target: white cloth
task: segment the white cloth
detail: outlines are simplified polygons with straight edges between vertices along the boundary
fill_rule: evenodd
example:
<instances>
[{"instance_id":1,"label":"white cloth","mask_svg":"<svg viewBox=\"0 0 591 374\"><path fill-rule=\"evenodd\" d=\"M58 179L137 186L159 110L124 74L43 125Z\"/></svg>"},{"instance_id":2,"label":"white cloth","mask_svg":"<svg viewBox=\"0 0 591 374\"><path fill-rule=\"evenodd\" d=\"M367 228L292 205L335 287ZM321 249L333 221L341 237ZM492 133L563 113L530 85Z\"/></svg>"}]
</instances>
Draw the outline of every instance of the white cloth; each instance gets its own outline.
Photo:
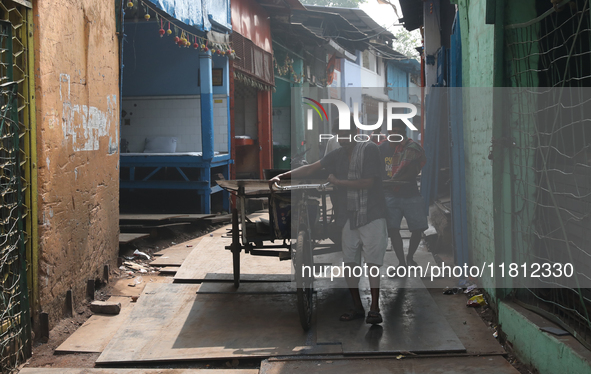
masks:
<instances>
[{"instance_id":1,"label":"white cloth","mask_svg":"<svg viewBox=\"0 0 591 374\"><path fill-rule=\"evenodd\" d=\"M335 134L333 137L328 140L327 147L326 145L325 155L341 147L339 143L338 142L337 137Z\"/></svg>"},{"instance_id":2,"label":"white cloth","mask_svg":"<svg viewBox=\"0 0 591 374\"><path fill-rule=\"evenodd\" d=\"M362 251L365 263L378 266L382 266L387 246L387 239L388 239L386 219L384 218L374 220L363 226L353 230L350 229L350 224L348 219L342 231L342 248L344 263L354 263L361 266L361 257Z\"/></svg>"}]
</instances>

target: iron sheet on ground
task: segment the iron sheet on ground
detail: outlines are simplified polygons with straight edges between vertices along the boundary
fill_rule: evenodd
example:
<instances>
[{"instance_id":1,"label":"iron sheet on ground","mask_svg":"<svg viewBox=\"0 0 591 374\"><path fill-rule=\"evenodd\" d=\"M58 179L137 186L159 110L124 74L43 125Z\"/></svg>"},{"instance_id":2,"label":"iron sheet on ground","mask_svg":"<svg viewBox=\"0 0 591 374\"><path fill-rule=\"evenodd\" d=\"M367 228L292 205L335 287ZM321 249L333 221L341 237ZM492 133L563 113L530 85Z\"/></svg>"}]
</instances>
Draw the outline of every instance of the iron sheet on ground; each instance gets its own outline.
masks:
<instances>
[{"instance_id":1,"label":"iron sheet on ground","mask_svg":"<svg viewBox=\"0 0 591 374\"><path fill-rule=\"evenodd\" d=\"M202 238L198 238L184 243L178 244L155 253L155 258L151 263L150 261L150 266L164 267L167 266L176 266L180 267L191 252L198 244ZM191 247L187 247L188 244Z\"/></svg>"},{"instance_id":2,"label":"iron sheet on ground","mask_svg":"<svg viewBox=\"0 0 591 374\"><path fill-rule=\"evenodd\" d=\"M114 337L98 359L96 364L184 360L246 358L268 357L282 355L341 354L340 345L315 345L314 331L304 332L300 325L294 295L230 295L196 294L200 285L186 284L148 284L126 322Z\"/></svg>"},{"instance_id":3,"label":"iron sheet on ground","mask_svg":"<svg viewBox=\"0 0 591 374\"><path fill-rule=\"evenodd\" d=\"M142 369L138 368L130 369L121 369L79 368L24 368L19 372L23 374L106 374L211 374L211 369ZM260 370L256 369L216 369L215 374L258 374Z\"/></svg>"},{"instance_id":4,"label":"iron sheet on ground","mask_svg":"<svg viewBox=\"0 0 591 374\"><path fill-rule=\"evenodd\" d=\"M224 247L230 244L232 240L218 236L213 237L204 237L195 248L191 252L181 266L174 278L175 282L196 282L203 281L208 273L221 273L232 274L233 270L232 253ZM279 261L278 257L258 256L249 255L241 252L240 256L241 268L241 274L291 274L291 261Z\"/></svg>"},{"instance_id":5,"label":"iron sheet on ground","mask_svg":"<svg viewBox=\"0 0 591 374\"><path fill-rule=\"evenodd\" d=\"M240 279L241 283L272 282L290 282L294 280L291 274L241 274ZM203 283L210 282L233 282L233 274L225 273L208 273L203 280Z\"/></svg>"},{"instance_id":6,"label":"iron sheet on ground","mask_svg":"<svg viewBox=\"0 0 591 374\"><path fill-rule=\"evenodd\" d=\"M467 299L466 295L462 293L458 294L446 295L441 291L447 286L453 286L457 285L457 279L437 279L433 282L423 281L440 310L441 314L448 322L465 347L468 353L473 354L505 354L506 352L499 342L493 336L494 330L484 323L478 313L483 308L469 308L465 307Z\"/></svg>"},{"instance_id":7,"label":"iron sheet on ground","mask_svg":"<svg viewBox=\"0 0 591 374\"><path fill-rule=\"evenodd\" d=\"M150 221L159 221L166 220L174 218L179 218L187 216L186 214L119 214L119 221L125 220Z\"/></svg>"},{"instance_id":8,"label":"iron sheet on ground","mask_svg":"<svg viewBox=\"0 0 591 374\"><path fill-rule=\"evenodd\" d=\"M297 292L295 283L287 282L266 282L246 283L242 283L237 290L232 283L224 282L203 282L197 292L200 294L294 294Z\"/></svg>"},{"instance_id":9,"label":"iron sheet on ground","mask_svg":"<svg viewBox=\"0 0 591 374\"><path fill-rule=\"evenodd\" d=\"M328 343L332 344L341 343L344 354L395 353L406 351L421 353L438 352L465 352L465 348L437 307L429 292L423 285L421 279L413 278L401 278L397 279L383 279L380 292L380 307L384 322L380 325L373 326L366 324L364 318L348 322L339 322L339 316L353 307L348 289L344 288L344 284L338 288L327 288L327 282L317 284L317 318L318 334L317 343L322 344ZM369 287L362 283L360 289L366 312L369 311L370 292Z\"/></svg>"},{"instance_id":10,"label":"iron sheet on ground","mask_svg":"<svg viewBox=\"0 0 591 374\"><path fill-rule=\"evenodd\" d=\"M130 297L112 296L109 301L121 303L121 312L117 315L106 315L96 314L92 316L54 351L57 353L101 353L130 314L135 304L130 302Z\"/></svg>"},{"instance_id":11,"label":"iron sheet on ground","mask_svg":"<svg viewBox=\"0 0 591 374\"><path fill-rule=\"evenodd\" d=\"M143 238L149 236L149 234L145 233L120 233L119 236L119 244L125 244L137 239Z\"/></svg>"},{"instance_id":12,"label":"iron sheet on ground","mask_svg":"<svg viewBox=\"0 0 591 374\"><path fill-rule=\"evenodd\" d=\"M460 357L438 358L406 358L398 360L394 359L376 359L370 360L366 359L360 360L347 359L335 360L309 360L263 361L260 370L260 374L296 374L307 373L336 374L356 374L360 373L387 374L393 373L400 374L414 374L418 373L441 374L463 374L484 373L507 374L518 374L519 372L514 368L501 356L487 356L483 357Z\"/></svg>"}]
</instances>

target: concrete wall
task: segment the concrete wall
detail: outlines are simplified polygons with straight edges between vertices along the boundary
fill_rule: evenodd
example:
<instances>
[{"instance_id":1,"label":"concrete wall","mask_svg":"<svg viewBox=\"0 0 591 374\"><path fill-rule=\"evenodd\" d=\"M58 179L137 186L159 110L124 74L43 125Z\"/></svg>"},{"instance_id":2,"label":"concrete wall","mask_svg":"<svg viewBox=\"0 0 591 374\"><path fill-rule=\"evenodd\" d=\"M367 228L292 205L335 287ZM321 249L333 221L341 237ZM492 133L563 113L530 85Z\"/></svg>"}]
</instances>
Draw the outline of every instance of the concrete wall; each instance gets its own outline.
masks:
<instances>
[{"instance_id":1,"label":"concrete wall","mask_svg":"<svg viewBox=\"0 0 591 374\"><path fill-rule=\"evenodd\" d=\"M201 109L200 96L186 96L124 97L122 104L123 115L121 130L121 138L129 142L128 149L131 153L140 153L144 151L145 137L177 137L177 143L176 152L202 152L201 131ZM228 153L228 130L227 97L223 95L214 95L214 152Z\"/></svg>"},{"instance_id":2,"label":"concrete wall","mask_svg":"<svg viewBox=\"0 0 591 374\"><path fill-rule=\"evenodd\" d=\"M52 325L62 317L66 291L72 288L76 305L84 298L87 279L101 277L104 263L115 267L118 252L119 154L119 68L118 53L119 45L116 33L115 2L87 0L39 0L34 3L36 93L38 133L37 132L39 215L39 273L40 305L42 311L48 312Z\"/></svg>"}]
</instances>

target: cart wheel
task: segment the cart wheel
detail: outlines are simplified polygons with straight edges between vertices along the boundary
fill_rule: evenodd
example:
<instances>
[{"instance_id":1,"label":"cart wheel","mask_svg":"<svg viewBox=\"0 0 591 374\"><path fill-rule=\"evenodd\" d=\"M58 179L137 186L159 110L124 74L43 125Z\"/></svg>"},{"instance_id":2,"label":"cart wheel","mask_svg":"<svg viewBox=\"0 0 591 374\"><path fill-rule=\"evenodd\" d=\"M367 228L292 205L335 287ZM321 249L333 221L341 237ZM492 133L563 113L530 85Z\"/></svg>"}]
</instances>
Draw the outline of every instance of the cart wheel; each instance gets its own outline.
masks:
<instances>
[{"instance_id":1,"label":"cart wheel","mask_svg":"<svg viewBox=\"0 0 591 374\"><path fill-rule=\"evenodd\" d=\"M295 276L297 288L297 297L298 311L301 325L304 331L308 331L311 326L313 303L313 260L311 244L310 239L306 231L302 230L298 234L296 246L294 267L295 265ZM311 271L302 272L303 266L307 266Z\"/></svg>"},{"instance_id":2,"label":"cart wheel","mask_svg":"<svg viewBox=\"0 0 591 374\"><path fill-rule=\"evenodd\" d=\"M241 250L240 239L239 227L238 216L238 210L233 208L232 215L232 245L233 269L234 285L237 289L240 284L240 254Z\"/></svg>"}]
</instances>

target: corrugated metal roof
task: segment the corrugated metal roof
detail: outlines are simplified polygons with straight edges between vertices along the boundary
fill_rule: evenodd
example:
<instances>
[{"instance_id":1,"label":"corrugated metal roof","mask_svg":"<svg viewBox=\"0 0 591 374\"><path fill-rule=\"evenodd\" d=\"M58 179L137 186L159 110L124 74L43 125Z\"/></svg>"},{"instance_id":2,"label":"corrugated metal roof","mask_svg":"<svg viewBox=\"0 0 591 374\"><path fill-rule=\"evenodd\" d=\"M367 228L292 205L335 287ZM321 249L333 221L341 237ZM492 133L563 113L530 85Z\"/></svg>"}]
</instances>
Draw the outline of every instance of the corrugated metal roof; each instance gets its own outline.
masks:
<instances>
[{"instance_id":1,"label":"corrugated metal roof","mask_svg":"<svg viewBox=\"0 0 591 374\"><path fill-rule=\"evenodd\" d=\"M387 39L395 39L394 35L376 22L366 13L362 9L356 8L329 7L321 6L305 5L307 9L323 12L339 14L346 19L353 25L362 32L368 35L378 35Z\"/></svg>"},{"instance_id":2,"label":"corrugated metal roof","mask_svg":"<svg viewBox=\"0 0 591 374\"><path fill-rule=\"evenodd\" d=\"M423 0L399 0L403 16L400 20L404 25L405 28L409 31L415 30L423 25L423 9L424 5Z\"/></svg>"}]
</instances>

